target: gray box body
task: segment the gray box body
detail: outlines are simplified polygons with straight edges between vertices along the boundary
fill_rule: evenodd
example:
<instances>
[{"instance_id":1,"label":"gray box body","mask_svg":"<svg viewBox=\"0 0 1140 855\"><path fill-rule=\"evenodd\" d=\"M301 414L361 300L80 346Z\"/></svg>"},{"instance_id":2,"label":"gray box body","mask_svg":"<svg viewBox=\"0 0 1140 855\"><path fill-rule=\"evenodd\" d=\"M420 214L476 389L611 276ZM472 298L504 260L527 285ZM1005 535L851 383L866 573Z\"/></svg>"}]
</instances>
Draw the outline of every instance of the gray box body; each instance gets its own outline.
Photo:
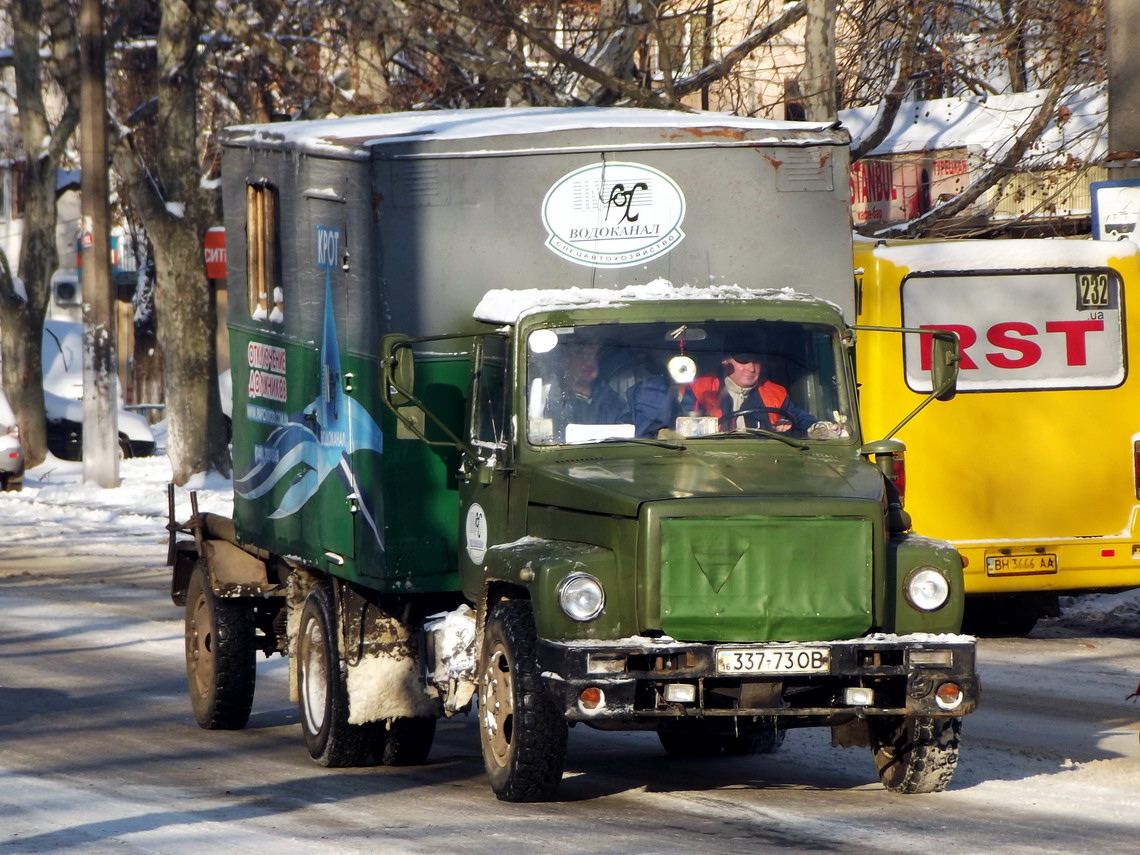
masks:
<instances>
[{"instance_id":1,"label":"gray box body","mask_svg":"<svg viewBox=\"0 0 1140 855\"><path fill-rule=\"evenodd\" d=\"M229 128L224 134L223 189L231 289L243 289L246 279L246 185L269 185L278 194L281 272L287 303L303 308L286 318L285 334L309 341L318 339L325 273L317 262L317 228L342 230L339 250L345 293L334 293L337 321L350 349L371 350L384 332L430 335L473 329L472 310L488 289L623 287L665 278L676 285L735 284L752 288L791 288L833 301L854 320L847 133L831 125L619 108L519 108L399 114ZM231 299L235 320L245 310L243 299Z\"/></svg>"}]
</instances>

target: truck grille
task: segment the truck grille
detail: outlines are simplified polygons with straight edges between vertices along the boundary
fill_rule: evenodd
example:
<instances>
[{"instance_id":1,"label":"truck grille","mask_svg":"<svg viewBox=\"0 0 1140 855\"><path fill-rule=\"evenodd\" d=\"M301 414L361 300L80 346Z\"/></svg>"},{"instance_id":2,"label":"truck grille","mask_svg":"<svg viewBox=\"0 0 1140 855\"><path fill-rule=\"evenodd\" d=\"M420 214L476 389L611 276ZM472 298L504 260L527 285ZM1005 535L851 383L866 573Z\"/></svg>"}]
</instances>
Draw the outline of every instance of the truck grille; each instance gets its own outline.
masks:
<instances>
[{"instance_id":1,"label":"truck grille","mask_svg":"<svg viewBox=\"0 0 1140 855\"><path fill-rule=\"evenodd\" d=\"M869 519L826 517L738 517L734 518L666 518L661 520L660 611L662 629L674 639L690 641L813 641L857 637L871 627L873 574L872 553L873 527Z\"/></svg>"}]
</instances>

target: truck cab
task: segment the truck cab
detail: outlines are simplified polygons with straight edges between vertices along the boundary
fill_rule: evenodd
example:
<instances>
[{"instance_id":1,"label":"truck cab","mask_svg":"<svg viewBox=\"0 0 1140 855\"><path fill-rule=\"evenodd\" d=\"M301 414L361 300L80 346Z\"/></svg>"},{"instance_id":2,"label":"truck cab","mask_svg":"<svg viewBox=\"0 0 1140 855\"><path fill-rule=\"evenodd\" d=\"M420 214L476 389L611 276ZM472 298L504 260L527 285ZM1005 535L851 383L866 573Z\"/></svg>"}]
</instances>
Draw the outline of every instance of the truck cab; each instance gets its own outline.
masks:
<instances>
[{"instance_id":1,"label":"truck cab","mask_svg":"<svg viewBox=\"0 0 1140 855\"><path fill-rule=\"evenodd\" d=\"M459 568L464 597L478 606L483 652L476 676L485 759L497 793L509 799L548 795L560 774L566 724L656 730L667 751L683 755L775 749L790 727L831 726L839 736L874 746L884 782L903 791L940 789L950 780L960 718L977 703L973 640L955 635L962 618L962 568L958 553L947 545L913 536L888 479L890 443L863 444L850 359L854 337L835 306L789 291L679 288L660 282L619 291L490 292L474 313L493 329L474 338L471 387L464 433L454 435L463 459L460 479ZM415 394L416 341L391 339L385 354L387 398L411 438L429 418ZM541 724L524 728L516 720L528 700ZM733 371L733 362L755 364L753 375ZM741 375L753 383L751 390L732 388ZM527 758L545 758L539 769L527 768ZM914 737L916 721L930 738Z\"/></svg>"}]
</instances>

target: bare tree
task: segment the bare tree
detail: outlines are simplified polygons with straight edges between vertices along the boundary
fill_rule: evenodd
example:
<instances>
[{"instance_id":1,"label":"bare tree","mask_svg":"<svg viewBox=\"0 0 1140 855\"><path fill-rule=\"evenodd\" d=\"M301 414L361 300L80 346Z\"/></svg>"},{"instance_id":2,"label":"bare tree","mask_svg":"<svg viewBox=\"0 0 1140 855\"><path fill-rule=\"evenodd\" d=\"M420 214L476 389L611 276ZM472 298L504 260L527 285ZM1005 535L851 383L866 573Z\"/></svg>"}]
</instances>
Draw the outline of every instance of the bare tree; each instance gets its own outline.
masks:
<instances>
[{"instance_id":1,"label":"bare tree","mask_svg":"<svg viewBox=\"0 0 1140 855\"><path fill-rule=\"evenodd\" d=\"M896 16L892 16L893 22L897 24L896 31L889 43L896 47L892 73L885 81L875 116L869 128L853 146L851 158L856 161L874 149L884 140L891 129L903 100L910 88L915 66L915 51L924 14L929 4L915 0L903 0Z\"/></svg>"},{"instance_id":2,"label":"bare tree","mask_svg":"<svg viewBox=\"0 0 1140 855\"><path fill-rule=\"evenodd\" d=\"M164 353L164 393L168 425L168 450L175 484L183 484L196 472L211 470L229 474L229 461L217 382L216 327L202 250L205 231L214 222L216 195L203 185L201 140L198 122L199 81L203 24L209 5L207 0L163 0L153 62L155 97L142 104L121 124L120 145L115 148L114 163L151 238L155 266L157 329Z\"/></svg>"},{"instance_id":3,"label":"bare tree","mask_svg":"<svg viewBox=\"0 0 1140 855\"><path fill-rule=\"evenodd\" d=\"M1054 49L1046 61L1052 66L1052 81L1040 106L1012 138L998 159L988 165L963 191L910 221L877 233L883 236L921 236L937 230L939 223L959 215L977 201L984 193L1014 172L1033 144L1053 121L1064 121L1063 111L1059 107L1062 97L1071 84L1087 54L1087 43L1081 37L1100 13L1099 4L1095 1L1088 3L1057 3L1051 15L1051 23L1059 36Z\"/></svg>"},{"instance_id":4,"label":"bare tree","mask_svg":"<svg viewBox=\"0 0 1140 855\"><path fill-rule=\"evenodd\" d=\"M79 121L78 95L76 11L67 0L11 0L6 9L14 32L13 53L20 140L25 167L23 171L24 229L15 280L6 265L0 274L0 348L3 356L2 383L16 415L29 468L46 459L46 432L41 359L41 339L50 292L50 279L58 263L56 244L58 170L65 159L68 143ZM57 93L59 104L54 116L49 104L49 91Z\"/></svg>"}]
</instances>

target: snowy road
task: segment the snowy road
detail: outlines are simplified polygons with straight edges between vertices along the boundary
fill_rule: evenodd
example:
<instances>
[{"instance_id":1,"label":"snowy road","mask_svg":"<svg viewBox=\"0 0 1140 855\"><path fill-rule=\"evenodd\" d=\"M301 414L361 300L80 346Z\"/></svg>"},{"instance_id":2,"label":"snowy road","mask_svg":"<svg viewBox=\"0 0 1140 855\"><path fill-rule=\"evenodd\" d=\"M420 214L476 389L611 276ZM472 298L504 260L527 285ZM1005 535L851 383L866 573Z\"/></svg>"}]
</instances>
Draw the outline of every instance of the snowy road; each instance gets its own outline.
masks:
<instances>
[{"instance_id":1,"label":"snowy road","mask_svg":"<svg viewBox=\"0 0 1140 855\"><path fill-rule=\"evenodd\" d=\"M162 519L138 508L162 512L159 478L148 484L76 499L81 489L42 485L0 501L0 853L198 853L208 851L348 853L493 852L701 853L1140 852L1140 707L1125 699L1140 679L1140 638L1106 636L1097 620L1048 622L1032 639L982 641L983 707L964 722L962 761L949 793L900 798L879 787L867 750L830 749L826 731L794 731L775 757L683 761L666 758L653 735L573 730L561 801L544 805L509 805L495 801L484 780L474 721L464 717L443 724L425 767L325 770L309 761L287 693L283 660L261 661L253 718L244 731L207 733L194 724L185 695L180 611L169 602Z\"/></svg>"}]
</instances>

